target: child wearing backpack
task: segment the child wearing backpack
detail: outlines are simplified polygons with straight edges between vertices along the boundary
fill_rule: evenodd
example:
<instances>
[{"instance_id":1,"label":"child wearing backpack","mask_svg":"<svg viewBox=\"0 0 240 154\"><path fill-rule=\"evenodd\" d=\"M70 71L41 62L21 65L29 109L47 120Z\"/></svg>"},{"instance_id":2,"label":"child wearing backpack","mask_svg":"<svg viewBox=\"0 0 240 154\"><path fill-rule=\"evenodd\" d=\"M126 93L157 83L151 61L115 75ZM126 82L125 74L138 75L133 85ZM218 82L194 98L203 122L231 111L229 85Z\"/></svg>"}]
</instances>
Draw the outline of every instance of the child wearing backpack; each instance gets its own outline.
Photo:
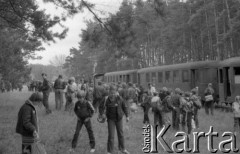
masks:
<instances>
[{"instance_id":1,"label":"child wearing backpack","mask_svg":"<svg viewBox=\"0 0 240 154\"><path fill-rule=\"evenodd\" d=\"M162 105L161 101L160 97L159 97L157 92L155 92L154 91L153 96L151 100L151 104L152 110L154 114L154 124L155 126L158 125L160 126L161 129L163 127L162 116L162 110L161 110L162 108L161 103Z\"/></svg>"},{"instance_id":2,"label":"child wearing backpack","mask_svg":"<svg viewBox=\"0 0 240 154\"><path fill-rule=\"evenodd\" d=\"M194 119L196 126L197 129L199 129L198 113L198 110L201 109L202 106L201 103L200 99L197 94L198 94L198 89L196 88L192 89L191 92L192 94L191 99L193 103L193 108L194 106L193 113Z\"/></svg>"},{"instance_id":3,"label":"child wearing backpack","mask_svg":"<svg viewBox=\"0 0 240 154\"><path fill-rule=\"evenodd\" d=\"M234 120L234 132L236 135L238 131L239 133L240 119L240 96L236 96L235 99L235 103L234 101L233 106Z\"/></svg>"},{"instance_id":4,"label":"child wearing backpack","mask_svg":"<svg viewBox=\"0 0 240 154\"><path fill-rule=\"evenodd\" d=\"M190 92L185 92L184 97L181 102L180 108L186 113L186 117L187 121L186 121L188 129L187 133L190 134L192 130L192 126L193 112L194 106L193 108L193 103L190 98ZM183 125L183 129L185 129L185 125ZM183 120L185 120L184 118Z\"/></svg>"},{"instance_id":5,"label":"child wearing backpack","mask_svg":"<svg viewBox=\"0 0 240 154\"><path fill-rule=\"evenodd\" d=\"M78 118L77 124L74 136L72 142L72 149L70 149L70 152L73 152L76 147L78 139L79 133L83 125L85 125L86 128L89 136L91 150L90 151L91 153L95 152L95 140L92 128L91 119L92 116L94 112L94 108L90 102L86 100L86 93L83 91L79 91L77 94L78 101L76 103L74 109L74 111Z\"/></svg>"}]
</instances>

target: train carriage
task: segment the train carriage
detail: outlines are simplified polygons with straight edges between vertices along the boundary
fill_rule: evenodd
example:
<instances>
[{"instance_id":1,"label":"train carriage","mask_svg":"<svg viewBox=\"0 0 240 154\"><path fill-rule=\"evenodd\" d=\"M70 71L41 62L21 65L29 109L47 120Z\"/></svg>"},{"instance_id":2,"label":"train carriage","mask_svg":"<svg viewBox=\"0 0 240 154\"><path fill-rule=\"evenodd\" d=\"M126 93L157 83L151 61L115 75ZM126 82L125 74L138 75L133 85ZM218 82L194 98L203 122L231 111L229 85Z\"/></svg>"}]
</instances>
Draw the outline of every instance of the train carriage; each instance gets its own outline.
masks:
<instances>
[{"instance_id":1,"label":"train carriage","mask_svg":"<svg viewBox=\"0 0 240 154\"><path fill-rule=\"evenodd\" d=\"M240 57L236 57L228 59L220 62L218 71L219 73L218 78L219 76L219 89L220 101L222 102L226 102L230 103L234 102L234 99L236 95L240 95Z\"/></svg>"},{"instance_id":2,"label":"train carriage","mask_svg":"<svg viewBox=\"0 0 240 154\"><path fill-rule=\"evenodd\" d=\"M135 83L136 85L137 81L137 70L126 70L126 71L110 72L105 74L104 77L104 81L108 83L114 83L121 82L130 83L128 82Z\"/></svg>"},{"instance_id":3,"label":"train carriage","mask_svg":"<svg viewBox=\"0 0 240 154\"><path fill-rule=\"evenodd\" d=\"M160 66L145 68L138 70L138 73L139 83L146 88L148 83L153 83L157 89L158 90L162 88L162 87L166 87L174 89L178 87L185 91L188 91L197 86L199 87L199 92L200 96L203 96L204 91L207 86L208 83L212 83L213 87L217 94L218 90L218 76L218 72L217 74L218 68L218 62L216 61L200 61L198 62L192 62L181 64L168 65Z\"/></svg>"}]
</instances>

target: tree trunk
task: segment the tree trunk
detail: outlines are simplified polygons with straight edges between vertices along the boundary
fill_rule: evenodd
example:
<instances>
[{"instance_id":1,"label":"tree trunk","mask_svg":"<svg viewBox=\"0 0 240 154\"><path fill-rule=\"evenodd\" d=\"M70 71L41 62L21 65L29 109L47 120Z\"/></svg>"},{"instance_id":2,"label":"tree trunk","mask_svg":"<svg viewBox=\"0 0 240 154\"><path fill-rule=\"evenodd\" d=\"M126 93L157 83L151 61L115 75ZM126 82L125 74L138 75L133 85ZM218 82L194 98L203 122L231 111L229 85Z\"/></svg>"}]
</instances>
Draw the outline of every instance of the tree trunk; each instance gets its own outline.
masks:
<instances>
[{"instance_id":1,"label":"tree trunk","mask_svg":"<svg viewBox=\"0 0 240 154\"><path fill-rule=\"evenodd\" d=\"M205 14L206 24L208 36L208 39L209 49L208 53L211 53L209 54L213 53L212 42L212 36L211 36L209 24L208 17L207 9L205 8L204 10ZM204 0L204 6L208 5L206 4L206 0ZM205 60L205 57L204 58Z\"/></svg>"},{"instance_id":2,"label":"tree trunk","mask_svg":"<svg viewBox=\"0 0 240 154\"><path fill-rule=\"evenodd\" d=\"M229 29L231 26L230 20L231 20L230 12L229 7L228 0L224 0L225 2L225 3L227 10L228 23L227 21L228 24ZM234 50L233 41L232 37L230 37L230 55L234 55Z\"/></svg>"},{"instance_id":3,"label":"tree trunk","mask_svg":"<svg viewBox=\"0 0 240 154\"><path fill-rule=\"evenodd\" d=\"M216 40L217 54L217 58L215 59L220 60L220 55L219 40L219 35L218 37L219 33L219 28L218 21L217 16L218 18L216 7L216 0L214 0L214 14L215 26L216 36Z\"/></svg>"}]
</instances>

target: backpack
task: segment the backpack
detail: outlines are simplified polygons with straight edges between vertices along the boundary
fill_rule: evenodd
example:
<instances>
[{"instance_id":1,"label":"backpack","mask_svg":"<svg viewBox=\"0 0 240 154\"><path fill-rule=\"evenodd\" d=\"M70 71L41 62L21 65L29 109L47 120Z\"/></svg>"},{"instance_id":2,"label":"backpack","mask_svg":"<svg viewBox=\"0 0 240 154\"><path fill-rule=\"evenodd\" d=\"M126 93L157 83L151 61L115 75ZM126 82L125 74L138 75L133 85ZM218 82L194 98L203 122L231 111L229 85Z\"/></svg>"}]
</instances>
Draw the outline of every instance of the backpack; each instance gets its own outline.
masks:
<instances>
[{"instance_id":1,"label":"backpack","mask_svg":"<svg viewBox=\"0 0 240 154\"><path fill-rule=\"evenodd\" d=\"M153 98L152 96L151 102L151 106L153 111L156 111L161 110L161 101L159 97L155 96Z\"/></svg>"},{"instance_id":2,"label":"backpack","mask_svg":"<svg viewBox=\"0 0 240 154\"><path fill-rule=\"evenodd\" d=\"M163 110L165 112L170 112L171 110L170 106L171 106L172 101L171 100L171 96L169 95L165 97L162 102Z\"/></svg>"},{"instance_id":3,"label":"backpack","mask_svg":"<svg viewBox=\"0 0 240 154\"><path fill-rule=\"evenodd\" d=\"M202 105L200 99L196 96L194 96L190 99L193 101L193 105L198 109L201 109Z\"/></svg>"},{"instance_id":4,"label":"backpack","mask_svg":"<svg viewBox=\"0 0 240 154\"><path fill-rule=\"evenodd\" d=\"M191 99L187 98L185 98L185 103L184 101L183 107L186 112L193 112L193 101Z\"/></svg>"}]
</instances>

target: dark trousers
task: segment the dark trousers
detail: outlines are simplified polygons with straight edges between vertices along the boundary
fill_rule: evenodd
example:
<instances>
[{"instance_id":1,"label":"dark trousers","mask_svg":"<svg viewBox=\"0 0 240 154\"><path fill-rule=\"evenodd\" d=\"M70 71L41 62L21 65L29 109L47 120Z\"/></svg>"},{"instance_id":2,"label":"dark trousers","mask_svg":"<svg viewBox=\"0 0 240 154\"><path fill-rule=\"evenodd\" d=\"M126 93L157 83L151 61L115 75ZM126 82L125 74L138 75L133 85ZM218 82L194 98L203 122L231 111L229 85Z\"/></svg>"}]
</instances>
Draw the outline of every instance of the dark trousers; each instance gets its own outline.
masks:
<instances>
[{"instance_id":1,"label":"dark trousers","mask_svg":"<svg viewBox=\"0 0 240 154\"><path fill-rule=\"evenodd\" d=\"M88 143L90 143L90 147L93 148L95 148L95 140L92 128L91 120L90 120L86 122L83 121L86 119L82 119L78 120L74 136L72 142L72 148L76 148L76 146L77 144L80 131L83 125L85 125L85 126L87 130L90 142Z\"/></svg>"},{"instance_id":2,"label":"dark trousers","mask_svg":"<svg viewBox=\"0 0 240 154\"><path fill-rule=\"evenodd\" d=\"M234 132L239 132L240 128L240 117L234 117Z\"/></svg>"},{"instance_id":3,"label":"dark trousers","mask_svg":"<svg viewBox=\"0 0 240 154\"><path fill-rule=\"evenodd\" d=\"M142 107L144 112L144 116L143 123L145 124L146 123L150 123L149 117L148 112L149 114L150 105L146 105Z\"/></svg>"},{"instance_id":4,"label":"dark trousers","mask_svg":"<svg viewBox=\"0 0 240 154\"><path fill-rule=\"evenodd\" d=\"M93 101L93 106L95 110L95 112L97 112L99 107L100 103L104 101L103 98L94 98Z\"/></svg>"},{"instance_id":5,"label":"dark trousers","mask_svg":"<svg viewBox=\"0 0 240 154\"><path fill-rule=\"evenodd\" d=\"M49 100L48 102L50 92L48 91L43 91L43 104L46 109L46 112L50 112L51 111L49 107Z\"/></svg>"},{"instance_id":6,"label":"dark trousers","mask_svg":"<svg viewBox=\"0 0 240 154\"><path fill-rule=\"evenodd\" d=\"M187 125L188 129L187 133L190 134L192 130L192 123L191 125L193 113L192 112L188 112L186 113L187 119Z\"/></svg>"},{"instance_id":7,"label":"dark trousers","mask_svg":"<svg viewBox=\"0 0 240 154\"><path fill-rule=\"evenodd\" d=\"M172 111L172 125L174 130L179 130L180 116L180 110L181 109L177 108L176 109Z\"/></svg>"},{"instance_id":8,"label":"dark trousers","mask_svg":"<svg viewBox=\"0 0 240 154\"><path fill-rule=\"evenodd\" d=\"M155 126L158 125L161 129L163 126L163 122L162 115L160 111L154 111L154 124Z\"/></svg>"},{"instance_id":9,"label":"dark trousers","mask_svg":"<svg viewBox=\"0 0 240 154\"><path fill-rule=\"evenodd\" d=\"M55 92L55 104L56 110L61 110L61 109L63 105L64 90L62 89L56 89Z\"/></svg>"},{"instance_id":10,"label":"dark trousers","mask_svg":"<svg viewBox=\"0 0 240 154\"><path fill-rule=\"evenodd\" d=\"M215 114L213 112L214 105L214 101L205 101L205 111L208 116L209 114L209 109L211 111L211 115Z\"/></svg>"},{"instance_id":11,"label":"dark trousers","mask_svg":"<svg viewBox=\"0 0 240 154\"><path fill-rule=\"evenodd\" d=\"M183 127L184 126L186 125L186 111L182 110L179 112L181 112L182 118L179 119L182 121L180 121Z\"/></svg>"},{"instance_id":12,"label":"dark trousers","mask_svg":"<svg viewBox=\"0 0 240 154\"><path fill-rule=\"evenodd\" d=\"M112 153L114 149L114 143L115 129L116 127L118 138L118 147L120 151L126 150L125 149L124 140L123 127L123 123L122 119L118 121L113 120L109 119L108 120L108 136L107 151L110 153Z\"/></svg>"},{"instance_id":13,"label":"dark trousers","mask_svg":"<svg viewBox=\"0 0 240 154\"><path fill-rule=\"evenodd\" d=\"M196 128L199 128L199 124L198 115L198 109L196 107L194 110L193 117L194 115L194 119L196 126Z\"/></svg>"}]
</instances>

